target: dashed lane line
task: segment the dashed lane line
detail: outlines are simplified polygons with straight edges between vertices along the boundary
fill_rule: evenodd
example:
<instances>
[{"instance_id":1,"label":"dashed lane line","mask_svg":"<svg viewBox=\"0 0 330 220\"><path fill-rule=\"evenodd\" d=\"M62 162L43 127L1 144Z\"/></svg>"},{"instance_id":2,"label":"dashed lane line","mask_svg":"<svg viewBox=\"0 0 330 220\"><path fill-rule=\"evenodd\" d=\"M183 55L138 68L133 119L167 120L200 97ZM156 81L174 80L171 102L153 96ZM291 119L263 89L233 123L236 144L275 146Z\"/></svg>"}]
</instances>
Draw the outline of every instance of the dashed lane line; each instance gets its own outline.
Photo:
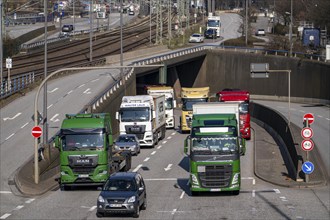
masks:
<instances>
[{"instance_id":1,"label":"dashed lane line","mask_svg":"<svg viewBox=\"0 0 330 220\"><path fill-rule=\"evenodd\" d=\"M7 214L2 215L0 218L1 219L5 219L11 215L10 213L5 213Z\"/></svg>"},{"instance_id":2,"label":"dashed lane line","mask_svg":"<svg viewBox=\"0 0 330 220\"><path fill-rule=\"evenodd\" d=\"M133 171L133 172L137 172L143 165L144 164L139 164Z\"/></svg>"}]
</instances>

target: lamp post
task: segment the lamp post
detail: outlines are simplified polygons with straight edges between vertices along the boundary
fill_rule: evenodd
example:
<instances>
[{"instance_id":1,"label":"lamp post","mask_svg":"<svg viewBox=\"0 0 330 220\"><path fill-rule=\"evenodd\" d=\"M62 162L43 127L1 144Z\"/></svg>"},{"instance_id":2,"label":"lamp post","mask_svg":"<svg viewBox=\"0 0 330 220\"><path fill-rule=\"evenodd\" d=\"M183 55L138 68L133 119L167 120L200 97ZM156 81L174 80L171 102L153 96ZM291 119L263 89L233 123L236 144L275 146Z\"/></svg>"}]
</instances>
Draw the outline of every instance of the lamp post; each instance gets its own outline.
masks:
<instances>
[{"instance_id":1,"label":"lamp post","mask_svg":"<svg viewBox=\"0 0 330 220\"><path fill-rule=\"evenodd\" d=\"M1 19L0 28L0 49L1 47L0 52L0 90L2 90L3 73L3 43L3 23L4 21L2 13L3 11L3 2L4 1L0 0L0 21Z\"/></svg>"},{"instance_id":2,"label":"lamp post","mask_svg":"<svg viewBox=\"0 0 330 220\"><path fill-rule=\"evenodd\" d=\"M248 43L247 32L248 21L247 18L248 14L247 10L248 12L247 0L245 0L245 13L246 11L245 16L245 43L246 47Z\"/></svg>"},{"instance_id":3,"label":"lamp post","mask_svg":"<svg viewBox=\"0 0 330 220\"><path fill-rule=\"evenodd\" d=\"M123 0L120 0L120 66L123 66L123 32L122 34L123 30ZM123 76L123 68L120 68L120 74L122 78L124 85L125 83ZM125 91L126 93L126 88Z\"/></svg>"},{"instance_id":4,"label":"lamp post","mask_svg":"<svg viewBox=\"0 0 330 220\"><path fill-rule=\"evenodd\" d=\"M89 61L91 62L93 58L92 57L92 41L93 25L93 0L90 0L90 17L89 15L90 23L90 32L89 36L90 40L90 57Z\"/></svg>"},{"instance_id":5,"label":"lamp post","mask_svg":"<svg viewBox=\"0 0 330 220\"><path fill-rule=\"evenodd\" d=\"M293 18L293 0L291 0L291 5L290 20L290 34L289 32L290 37L289 35L290 41L289 39L290 43L290 49L289 56L292 57L292 42L293 44L292 39L292 30L293 26L292 28Z\"/></svg>"},{"instance_id":6,"label":"lamp post","mask_svg":"<svg viewBox=\"0 0 330 220\"><path fill-rule=\"evenodd\" d=\"M47 0L44 0L44 20L45 18L44 25L44 68L44 80L47 76L47 49L48 27L48 17ZM44 98L43 107L43 142L44 144L48 143L48 131L47 112L47 83L45 83L44 88L44 93L43 100Z\"/></svg>"}]
</instances>

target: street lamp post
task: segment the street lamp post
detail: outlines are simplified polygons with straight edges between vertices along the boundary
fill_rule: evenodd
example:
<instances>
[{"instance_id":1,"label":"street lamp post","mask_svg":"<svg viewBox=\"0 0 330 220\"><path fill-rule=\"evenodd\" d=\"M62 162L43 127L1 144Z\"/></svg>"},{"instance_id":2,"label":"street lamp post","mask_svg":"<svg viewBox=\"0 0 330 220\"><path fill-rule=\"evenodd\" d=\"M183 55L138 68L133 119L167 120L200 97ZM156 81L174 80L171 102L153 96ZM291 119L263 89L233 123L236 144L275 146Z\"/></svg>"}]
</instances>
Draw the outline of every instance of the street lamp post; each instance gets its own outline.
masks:
<instances>
[{"instance_id":1,"label":"street lamp post","mask_svg":"<svg viewBox=\"0 0 330 220\"><path fill-rule=\"evenodd\" d=\"M120 0L120 66L123 66L123 0ZM125 82L123 78L123 68L120 68L120 74L122 78L124 85L125 83ZM126 93L126 88L125 91Z\"/></svg>"},{"instance_id":2,"label":"street lamp post","mask_svg":"<svg viewBox=\"0 0 330 220\"><path fill-rule=\"evenodd\" d=\"M292 30L293 26L292 28L293 18L293 1L291 0L291 5L290 20L290 31L289 36L290 40L289 38L290 45L290 49L289 56L292 57L292 42L293 44L292 39Z\"/></svg>"},{"instance_id":3,"label":"street lamp post","mask_svg":"<svg viewBox=\"0 0 330 220\"><path fill-rule=\"evenodd\" d=\"M90 23L90 32L89 36L90 40L90 57L89 61L91 62L93 58L92 57L92 41L93 25L93 0L90 0L90 17L89 15Z\"/></svg>"},{"instance_id":4,"label":"street lamp post","mask_svg":"<svg viewBox=\"0 0 330 220\"><path fill-rule=\"evenodd\" d=\"M48 42L47 44L48 32L48 17L47 0L44 0L44 20L45 18L44 25L44 68L44 80L47 76L47 50ZM43 142L45 145L48 141L48 130L47 111L47 83L45 83L44 88L44 95L43 100L44 98L43 113Z\"/></svg>"},{"instance_id":5,"label":"street lamp post","mask_svg":"<svg viewBox=\"0 0 330 220\"><path fill-rule=\"evenodd\" d=\"M2 14L3 10L3 2L4 1L0 0L0 18L1 22L0 27L0 49L1 47L0 52L0 90L2 89L3 75L3 45L3 23L4 21L3 16L3 12Z\"/></svg>"}]
</instances>

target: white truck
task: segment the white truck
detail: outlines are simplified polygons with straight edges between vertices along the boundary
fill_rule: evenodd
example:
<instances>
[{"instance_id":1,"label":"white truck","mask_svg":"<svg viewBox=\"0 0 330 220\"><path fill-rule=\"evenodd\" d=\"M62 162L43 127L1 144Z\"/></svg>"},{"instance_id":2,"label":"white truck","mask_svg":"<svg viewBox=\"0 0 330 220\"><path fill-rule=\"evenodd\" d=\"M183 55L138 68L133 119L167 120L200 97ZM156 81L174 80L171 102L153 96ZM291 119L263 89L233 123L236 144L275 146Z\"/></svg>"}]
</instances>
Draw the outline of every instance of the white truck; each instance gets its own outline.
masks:
<instances>
[{"instance_id":1,"label":"white truck","mask_svg":"<svg viewBox=\"0 0 330 220\"><path fill-rule=\"evenodd\" d=\"M213 29L217 31L217 37L220 37L221 29L221 19L219 15L214 15L211 13L209 13L207 20L207 25L206 29L208 30L209 29Z\"/></svg>"},{"instance_id":2,"label":"white truck","mask_svg":"<svg viewBox=\"0 0 330 220\"><path fill-rule=\"evenodd\" d=\"M118 112L116 112L116 118L119 122L119 128L120 134L135 134L139 140L141 146L146 146L153 147L158 144L158 141L164 138L166 130L165 121L165 95L158 96L144 95L137 95L135 96L124 96Z\"/></svg>"},{"instance_id":3,"label":"white truck","mask_svg":"<svg viewBox=\"0 0 330 220\"><path fill-rule=\"evenodd\" d=\"M174 111L175 107L176 109L176 101L174 98L174 91L172 87L168 86L148 86L146 87L148 95L165 95L165 103L166 123L166 128L173 128L173 130L175 126Z\"/></svg>"}]
</instances>

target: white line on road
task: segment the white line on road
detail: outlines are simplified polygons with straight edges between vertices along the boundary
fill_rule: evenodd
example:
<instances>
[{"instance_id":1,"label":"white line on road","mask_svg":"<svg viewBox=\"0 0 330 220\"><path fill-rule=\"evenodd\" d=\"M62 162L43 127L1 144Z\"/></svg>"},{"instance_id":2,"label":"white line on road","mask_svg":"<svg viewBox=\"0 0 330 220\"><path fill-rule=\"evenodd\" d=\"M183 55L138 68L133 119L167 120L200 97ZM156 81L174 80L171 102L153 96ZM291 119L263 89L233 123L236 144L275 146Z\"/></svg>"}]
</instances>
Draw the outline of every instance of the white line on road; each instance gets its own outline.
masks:
<instances>
[{"instance_id":1,"label":"white line on road","mask_svg":"<svg viewBox=\"0 0 330 220\"><path fill-rule=\"evenodd\" d=\"M0 194L11 194L13 192L9 191L0 191Z\"/></svg>"},{"instance_id":2,"label":"white line on road","mask_svg":"<svg viewBox=\"0 0 330 220\"><path fill-rule=\"evenodd\" d=\"M255 185L255 178L251 177L243 177L240 179L245 180L252 180L252 184Z\"/></svg>"},{"instance_id":3,"label":"white line on road","mask_svg":"<svg viewBox=\"0 0 330 220\"><path fill-rule=\"evenodd\" d=\"M70 90L67 94L71 94L73 91L74 90Z\"/></svg>"},{"instance_id":4,"label":"white line on road","mask_svg":"<svg viewBox=\"0 0 330 220\"><path fill-rule=\"evenodd\" d=\"M29 122L25 123L25 124L20 127L23 128L30 123L27 123Z\"/></svg>"},{"instance_id":5,"label":"white line on road","mask_svg":"<svg viewBox=\"0 0 330 220\"><path fill-rule=\"evenodd\" d=\"M94 206L92 207L87 211L92 211L98 206Z\"/></svg>"},{"instance_id":6,"label":"white line on road","mask_svg":"<svg viewBox=\"0 0 330 220\"><path fill-rule=\"evenodd\" d=\"M167 141L163 141L162 144L168 143L167 142Z\"/></svg>"},{"instance_id":7,"label":"white line on road","mask_svg":"<svg viewBox=\"0 0 330 220\"><path fill-rule=\"evenodd\" d=\"M170 214L174 215L177 210L178 209L173 209L172 213Z\"/></svg>"},{"instance_id":8,"label":"white line on road","mask_svg":"<svg viewBox=\"0 0 330 220\"><path fill-rule=\"evenodd\" d=\"M53 105L54 104L52 104L48 106L47 109L51 108Z\"/></svg>"},{"instance_id":9,"label":"white line on road","mask_svg":"<svg viewBox=\"0 0 330 220\"><path fill-rule=\"evenodd\" d=\"M168 137L167 138L167 139L171 139L173 137L170 136Z\"/></svg>"},{"instance_id":10,"label":"white line on road","mask_svg":"<svg viewBox=\"0 0 330 220\"><path fill-rule=\"evenodd\" d=\"M80 88L84 86L85 86L85 84L81 84L81 85L77 87Z\"/></svg>"},{"instance_id":11,"label":"white line on road","mask_svg":"<svg viewBox=\"0 0 330 220\"><path fill-rule=\"evenodd\" d=\"M50 120L50 121L55 122L59 121L59 119L54 119L59 116L59 114L55 114Z\"/></svg>"},{"instance_id":12,"label":"white line on road","mask_svg":"<svg viewBox=\"0 0 330 220\"><path fill-rule=\"evenodd\" d=\"M275 193L280 194L280 190L278 189L273 189Z\"/></svg>"},{"instance_id":13,"label":"white line on road","mask_svg":"<svg viewBox=\"0 0 330 220\"><path fill-rule=\"evenodd\" d=\"M95 79L90 82L95 82L99 80L99 78Z\"/></svg>"},{"instance_id":14,"label":"white line on road","mask_svg":"<svg viewBox=\"0 0 330 220\"><path fill-rule=\"evenodd\" d=\"M9 139L13 136L14 136L15 133L12 133L12 134L8 136L5 140L7 141Z\"/></svg>"},{"instance_id":15,"label":"white line on road","mask_svg":"<svg viewBox=\"0 0 330 220\"><path fill-rule=\"evenodd\" d=\"M324 117L320 115L316 115L320 118L322 118Z\"/></svg>"},{"instance_id":16,"label":"white line on road","mask_svg":"<svg viewBox=\"0 0 330 220\"><path fill-rule=\"evenodd\" d=\"M24 202L28 204L34 201L36 199L33 198L31 199L30 199Z\"/></svg>"},{"instance_id":17,"label":"white line on road","mask_svg":"<svg viewBox=\"0 0 330 220\"><path fill-rule=\"evenodd\" d=\"M298 111L304 113L306 112L302 110L301 110Z\"/></svg>"},{"instance_id":18,"label":"white line on road","mask_svg":"<svg viewBox=\"0 0 330 220\"><path fill-rule=\"evenodd\" d=\"M17 206L14 210L14 211L22 209L24 206L22 205Z\"/></svg>"},{"instance_id":19,"label":"white line on road","mask_svg":"<svg viewBox=\"0 0 330 220\"><path fill-rule=\"evenodd\" d=\"M53 90L49 91L46 92L48 93L52 93L58 90L58 88L54 88Z\"/></svg>"},{"instance_id":20,"label":"white line on road","mask_svg":"<svg viewBox=\"0 0 330 220\"><path fill-rule=\"evenodd\" d=\"M252 197L255 197L255 190L252 190Z\"/></svg>"},{"instance_id":21,"label":"white line on road","mask_svg":"<svg viewBox=\"0 0 330 220\"><path fill-rule=\"evenodd\" d=\"M18 112L20 113L18 113L14 116L13 117L9 117L3 118L4 121L8 120L12 120L16 118L17 117L23 113Z\"/></svg>"},{"instance_id":22,"label":"white line on road","mask_svg":"<svg viewBox=\"0 0 330 220\"><path fill-rule=\"evenodd\" d=\"M185 193L183 190L180 196L180 199L182 199Z\"/></svg>"},{"instance_id":23,"label":"white line on road","mask_svg":"<svg viewBox=\"0 0 330 220\"><path fill-rule=\"evenodd\" d=\"M327 118L325 119L330 120L330 118Z\"/></svg>"},{"instance_id":24,"label":"white line on road","mask_svg":"<svg viewBox=\"0 0 330 220\"><path fill-rule=\"evenodd\" d=\"M144 164L139 164L133 171L133 172L137 172L143 165Z\"/></svg>"},{"instance_id":25,"label":"white line on road","mask_svg":"<svg viewBox=\"0 0 330 220\"><path fill-rule=\"evenodd\" d=\"M165 171L169 171L171 169L172 165L173 164L167 164L169 165L165 168L164 169Z\"/></svg>"},{"instance_id":26,"label":"white line on road","mask_svg":"<svg viewBox=\"0 0 330 220\"><path fill-rule=\"evenodd\" d=\"M177 133L174 132L170 135L175 135Z\"/></svg>"},{"instance_id":27,"label":"white line on road","mask_svg":"<svg viewBox=\"0 0 330 220\"><path fill-rule=\"evenodd\" d=\"M283 196L279 198L283 201L289 201L285 198L287 197L283 197Z\"/></svg>"},{"instance_id":28,"label":"white line on road","mask_svg":"<svg viewBox=\"0 0 330 220\"><path fill-rule=\"evenodd\" d=\"M83 93L85 94L89 94L92 93L88 91L90 91L90 88L86 89Z\"/></svg>"},{"instance_id":29,"label":"white line on road","mask_svg":"<svg viewBox=\"0 0 330 220\"><path fill-rule=\"evenodd\" d=\"M155 151L154 151L150 154L153 155L157 152Z\"/></svg>"},{"instance_id":30,"label":"white line on road","mask_svg":"<svg viewBox=\"0 0 330 220\"><path fill-rule=\"evenodd\" d=\"M150 158L151 157L146 157L148 158L145 158L144 162L148 161Z\"/></svg>"},{"instance_id":31,"label":"white line on road","mask_svg":"<svg viewBox=\"0 0 330 220\"><path fill-rule=\"evenodd\" d=\"M7 213L3 215L0 217L0 219L5 219L11 215L12 214Z\"/></svg>"},{"instance_id":32,"label":"white line on road","mask_svg":"<svg viewBox=\"0 0 330 220\"><path fill-rule=\"evenodd\" d=\"M159 149L163 146L161 145L160 145L156 148Z\"/></svg>"}]
</instances>

